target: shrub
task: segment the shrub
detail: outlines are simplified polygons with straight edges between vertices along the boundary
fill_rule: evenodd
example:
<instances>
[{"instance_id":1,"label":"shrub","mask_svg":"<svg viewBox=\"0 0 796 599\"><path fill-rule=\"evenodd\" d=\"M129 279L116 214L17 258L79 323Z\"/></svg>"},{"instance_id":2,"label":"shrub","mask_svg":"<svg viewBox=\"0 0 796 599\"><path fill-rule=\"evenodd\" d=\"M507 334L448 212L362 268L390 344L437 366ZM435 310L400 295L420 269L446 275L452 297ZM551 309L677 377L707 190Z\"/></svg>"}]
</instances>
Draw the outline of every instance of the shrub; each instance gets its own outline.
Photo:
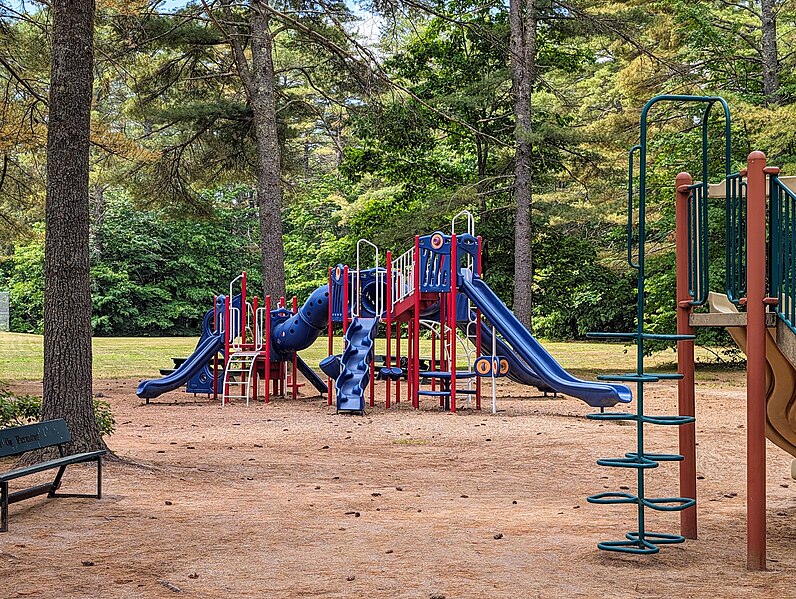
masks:
<instances>
[{"instance_id":1,"label":"shrub","mask_svg":"<svg viewBox=\"0 0 796 599\"><path fill-rule=\"evenodd\" d=\"M40 397L29 395L15 395L8 391L0 389L0 428L5 428L33 423L41 420L42 401ZM115 429L115 421L108 402L94 398L94 407L95 417L100 431L103 436L114 434Z\"/></svg>"}]
</instances>

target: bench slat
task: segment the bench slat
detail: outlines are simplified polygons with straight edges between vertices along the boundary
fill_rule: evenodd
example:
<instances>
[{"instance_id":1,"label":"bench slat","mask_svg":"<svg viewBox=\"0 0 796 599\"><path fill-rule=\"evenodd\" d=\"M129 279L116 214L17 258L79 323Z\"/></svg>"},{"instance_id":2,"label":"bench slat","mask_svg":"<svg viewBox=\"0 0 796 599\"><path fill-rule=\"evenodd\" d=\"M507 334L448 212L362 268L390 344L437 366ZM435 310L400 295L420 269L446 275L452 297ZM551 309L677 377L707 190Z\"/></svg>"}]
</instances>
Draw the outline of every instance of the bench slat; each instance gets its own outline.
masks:
<instances>
[{"instance_id":1,"label":"bench slat","mask_svg":"<svg viewBox=\"0 0 796 599\"><path fill-rule=\"evenodd\" d=\"M62 466L95 460L107 453L104 449L98 451L88 452L67 456L28 466L16 469L0 474L0 481L7 481L31 474L44 471Z\"/></svg>"},{"instance_id":2,"label":"bench slat","mask_svg":"<svg viewBox=\"0 0 796 599\"><path fill-rule=\"evenodd\" d=\"M28 425L6 429L0 429L0 457L12 456L35 450L53 446L71 441L71 435L68 430L65 420L61 419L56 419Z\"/></svg>"}]
</instances>

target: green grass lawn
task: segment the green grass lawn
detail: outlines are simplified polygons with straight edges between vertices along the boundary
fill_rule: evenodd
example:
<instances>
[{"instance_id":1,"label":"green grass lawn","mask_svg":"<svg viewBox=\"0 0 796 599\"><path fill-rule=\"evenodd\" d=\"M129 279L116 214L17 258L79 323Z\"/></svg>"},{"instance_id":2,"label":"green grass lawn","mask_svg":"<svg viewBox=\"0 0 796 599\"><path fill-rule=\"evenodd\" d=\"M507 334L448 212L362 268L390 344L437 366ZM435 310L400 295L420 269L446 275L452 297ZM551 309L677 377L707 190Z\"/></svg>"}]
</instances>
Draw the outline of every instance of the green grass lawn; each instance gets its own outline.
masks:
<instances>
[{"instance_id":1,"label":"green grass lawn","mask_svg":"<svg viewBox=\"0 0 796 599\"><path fill-rule=\"evenodd\" d=\"M100 379L125 378L158 378L160 368L171 367L171 356L187 356L193 351L198 338L184 337L162 338L102 338L94 338L94 377ZM616 344L577 341L579 342L544 342L544 347L567 369L579 375L590 377L604 373L628 372L633 370L635 362L634 348ZM41 336L15 333L0 333L0 381L11 382L25 380L41 380L43 371L43 348ZM314 368L327 354L327 338L320 338L314 345L300 354ZM672 351L664 351L647 358L647 367L673 370L675 355ZM710 361L710 353L698 348L696 357L703 361ZM424 340L421 344L422 355L430 357L430 343ZM376 353L385 353L385 339L377 339ZM343 342L338 338L335 345L336 352L340 351ZM405 343L402 354L406 353Z\"/></svg>"}]
</instances>

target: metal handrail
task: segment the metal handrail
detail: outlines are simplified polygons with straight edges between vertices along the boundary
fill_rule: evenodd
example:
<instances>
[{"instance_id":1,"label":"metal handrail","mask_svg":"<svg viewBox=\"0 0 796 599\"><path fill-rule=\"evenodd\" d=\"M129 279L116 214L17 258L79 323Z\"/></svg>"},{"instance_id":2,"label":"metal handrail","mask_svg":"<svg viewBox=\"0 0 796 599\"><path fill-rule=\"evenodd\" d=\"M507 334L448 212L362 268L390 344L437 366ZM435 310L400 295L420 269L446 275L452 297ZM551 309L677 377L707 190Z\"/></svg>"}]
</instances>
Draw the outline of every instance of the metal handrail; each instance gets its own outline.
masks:
<instances>
[{"instance_id":1,"label":"metal handrail","mask_svg":"<svg viewBox=\"0 0 796 599\"><path fill-rule=\"evenodd\" d=\"M255 350L260 351L264 346L265 316L267 313L266 307L261 307L256 311L255 318L256 325L255 346Z\"/></svg>"},{"instance_id":2,"label":"metal handrail","mask_svg":"<svg viewBox=\"0 0 796 599\"><path fill-rule=\"evenodd\" d=\"M377 290L375 294L375 301L374 299L376 319L380 319L382 314L380 303L381 289L379 284L383 279L384 275L379 273L379 248L373 243L366 239L362 238L358 240L356 248L356 293L355 297L356 317L361 317L361 246L363 243L374 249L375 255L375 273Z\"/></svg>"},{"instance_id":3,"label":"metal handrail","mask_svg":"<svg viewBox=\"0 0 796 599\"><path fill-rule=\"evenodd\" d=\"M451 223L451 233L452 235L456 234L455 226L457 220L461 217L465 217L467 220L467 233L474 236L475 234L475 222L474 217L470 211L466 210L462 210L453 217Z\"/></svg>"},{"instance_id":4,"label":"metal handrail","mask_svg":"<svg viewBox=\"0 0 796 599\"><path fill-rule=\"evenodd\" d=\"M230 347L236 349L242 349L242 344L240 334L235 334L236 330L240 333L241 317L241 312L239 308L230 306L229 310L230 314L230 322L229 331L227 331Z\"/></svg>"},{"instance_id":5,"label":"metal handrail","mask_svg":"<svg viewBox=\"0 0 796 599\"><path fill-rule=\"evenodd\" d=\"M392 271L393 275L391 301L392 304L391 309L402 300L411 295L414 291L414 270L416 266L414 262L414 250L410 249L400 256L392 261Z\"/></svg>"},{"instance_id":6,"label":"metal handrail","mask_svg":"<svg viewBox=\"0 0 796 599\"><path fill-rule=\"evenodd\" d=\"M242 335L240 341L236 342L235 330L237 330L240 336L243 330L242 327L242 317L241 310L232 306L234 284L239 281L245 282L246 277L245 272L239 275L230 281L229 287L230 315L230 329L227 333L229 341L230 347L238 350L242 348ZM242 292L241 297L241 301L245 300Z\"/></svg>"}]
</instances>

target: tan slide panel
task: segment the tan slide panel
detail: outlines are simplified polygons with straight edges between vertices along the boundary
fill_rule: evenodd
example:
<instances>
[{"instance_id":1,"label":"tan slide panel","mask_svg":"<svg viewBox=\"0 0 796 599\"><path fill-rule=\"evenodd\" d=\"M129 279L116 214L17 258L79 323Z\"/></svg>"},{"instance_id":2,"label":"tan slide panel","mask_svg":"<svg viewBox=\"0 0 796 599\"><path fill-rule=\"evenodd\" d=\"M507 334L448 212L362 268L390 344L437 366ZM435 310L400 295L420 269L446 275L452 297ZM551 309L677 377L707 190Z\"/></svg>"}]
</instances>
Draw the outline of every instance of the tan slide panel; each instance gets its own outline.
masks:
<instances>
[{"instance_id":1,"label":"tan slide panel","mask_svg":"<svg viewBox=\"0 0 796 599\"><path fill-rule=\"evenodd\" d=\"M766 345L767 369L767 391L766 396L767 414L766 435L774 444L796 457L796 370L777 345L773 328L768 330ZM708 299L711 312L720 313L738 312L737 308L725 295L711 292ZM747 335L745 327L728 327L728 331L741 350L745 352Z\"/></svg>"}]
</instances>

